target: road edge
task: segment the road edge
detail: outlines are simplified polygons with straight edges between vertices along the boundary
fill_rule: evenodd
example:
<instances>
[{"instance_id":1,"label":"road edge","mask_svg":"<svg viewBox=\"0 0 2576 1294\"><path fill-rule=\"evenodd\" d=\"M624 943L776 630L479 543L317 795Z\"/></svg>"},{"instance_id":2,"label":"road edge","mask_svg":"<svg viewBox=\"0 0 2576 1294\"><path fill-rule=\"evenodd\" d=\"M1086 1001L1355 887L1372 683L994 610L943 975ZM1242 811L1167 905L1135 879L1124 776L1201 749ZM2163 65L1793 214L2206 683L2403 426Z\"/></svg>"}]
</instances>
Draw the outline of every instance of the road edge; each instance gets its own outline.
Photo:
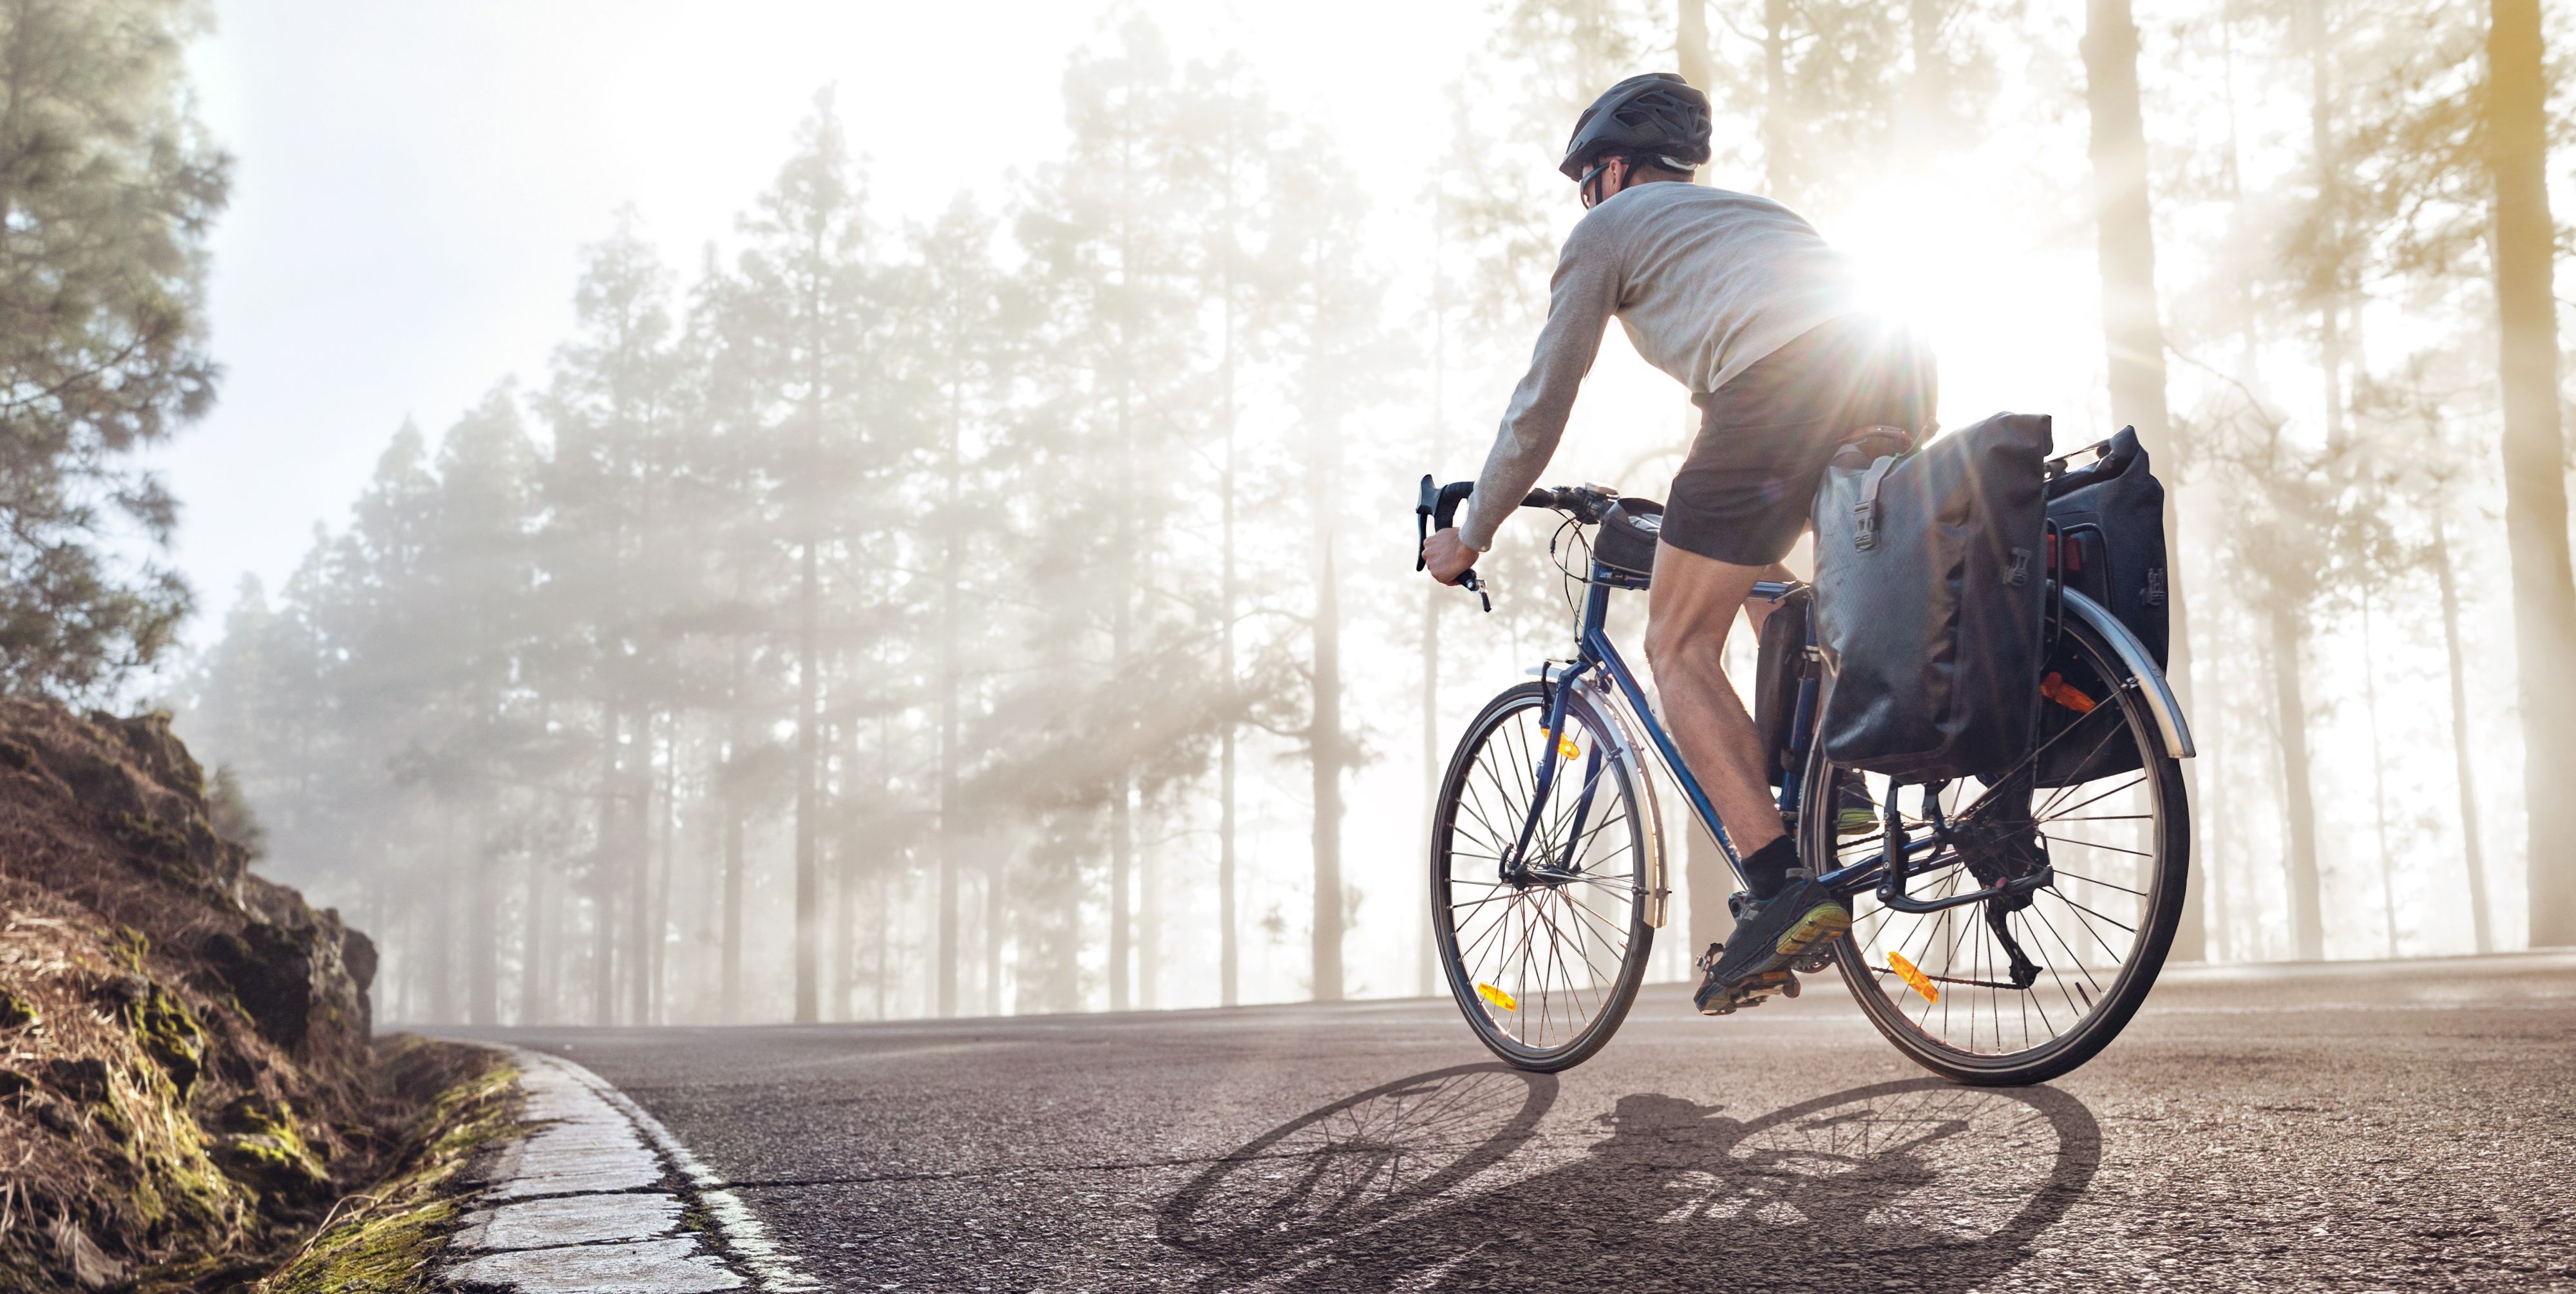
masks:
<instances>
[{"instance_id":1,"label":"road edge","mask_svg":"<svg viewBox=\"0 0 2576 1294\"><path fill-rule=\"evenodd\" d=\"M606 1080L574 1061L530 1048L497 1046L514 1067L527 1114L517 1135L494 1150L463 1226L447 1238L435 1262L434 1290L505 1290L525 1294L614 1288L687 1294L718 1290L807 1291L823 1287L797 1267L738 1196L653 1115Z\"/></svg>"}]
</instances>

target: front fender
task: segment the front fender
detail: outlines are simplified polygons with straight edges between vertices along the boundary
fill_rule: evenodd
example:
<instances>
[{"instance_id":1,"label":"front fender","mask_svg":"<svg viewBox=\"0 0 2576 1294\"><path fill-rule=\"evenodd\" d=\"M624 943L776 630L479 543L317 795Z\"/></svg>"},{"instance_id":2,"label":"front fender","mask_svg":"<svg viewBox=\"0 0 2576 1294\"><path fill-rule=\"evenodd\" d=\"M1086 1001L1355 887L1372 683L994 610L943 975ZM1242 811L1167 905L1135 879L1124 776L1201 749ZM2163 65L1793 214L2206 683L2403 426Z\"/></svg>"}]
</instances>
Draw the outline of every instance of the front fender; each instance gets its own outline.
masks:
<instances>
[{"instance_id":1,"label":"front fender","mask_svg":"<svg viewBox=\"0 0 2576 1294\"><path fill-rule=\"evenodd\" d=\"M1667 925L1670 895L1655 778L1630 717L1609 684L1607 668L1595 670L1579 683L1588 684L1593 695L1583 701L1603 720L1613 745L1613 757L1623 764L1637 788L1638 833L1646 850L1647 871L1646 924L1657 929Z\"/></svg>"},{"instance_id":2,"label":"front fender","mask_svg":"<svg viewBox=\"0 0 2576 1294\"><path fill-rule=\"evenodd\" d=\"M2128 670L2155 719L2165 753L2174 759L2194 758L2196 751L2184 714L2165 677L2137 636L2098 602L2073 589L2063 589L2062 594L2066 611L2081 619L2103 637Z\"/></svg>"}]
</instances>

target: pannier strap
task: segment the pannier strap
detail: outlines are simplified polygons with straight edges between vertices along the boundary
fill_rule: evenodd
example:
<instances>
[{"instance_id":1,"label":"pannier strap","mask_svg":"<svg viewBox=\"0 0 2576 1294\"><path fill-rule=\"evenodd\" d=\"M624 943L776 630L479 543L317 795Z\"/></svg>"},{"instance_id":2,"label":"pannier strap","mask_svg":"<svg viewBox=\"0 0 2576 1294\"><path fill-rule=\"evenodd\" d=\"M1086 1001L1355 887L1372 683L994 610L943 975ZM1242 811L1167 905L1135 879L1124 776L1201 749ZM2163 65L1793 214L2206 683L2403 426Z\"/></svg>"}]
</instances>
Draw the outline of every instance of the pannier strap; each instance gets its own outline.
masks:
<instances>
[{"instance_id":1,"label":"pannier strap","mask_svg":"<svg viewBox=\"0 0 2576 1294\"><path fill-rule=\"evenodd\" d=\"M1855 508L1854 546L1859 549L1874 549L1880 485L1901 456L1914 448L1914 435L1904 428L1887 425L1877 425L1855 430L1845 437L1835 457L1853 467L1870 461L1869 470L1861 482L1859 498Z\"/></svg>"},{"instance_id":2,"label":"pannier strap","mask_svg":"<svg viewBox=\"0 0 2576 1294\"><path fill-rule=\"evenodd\" d=\"M1885 477L1900 460L1892 457L1879 458L1870 468L1861 482L1858 502L1855 506L1855 525L1853 539L1855 548L1864 550L1875 548L1875 531L1879 505L1878 494Z\"/></svg>"}]
</instances>

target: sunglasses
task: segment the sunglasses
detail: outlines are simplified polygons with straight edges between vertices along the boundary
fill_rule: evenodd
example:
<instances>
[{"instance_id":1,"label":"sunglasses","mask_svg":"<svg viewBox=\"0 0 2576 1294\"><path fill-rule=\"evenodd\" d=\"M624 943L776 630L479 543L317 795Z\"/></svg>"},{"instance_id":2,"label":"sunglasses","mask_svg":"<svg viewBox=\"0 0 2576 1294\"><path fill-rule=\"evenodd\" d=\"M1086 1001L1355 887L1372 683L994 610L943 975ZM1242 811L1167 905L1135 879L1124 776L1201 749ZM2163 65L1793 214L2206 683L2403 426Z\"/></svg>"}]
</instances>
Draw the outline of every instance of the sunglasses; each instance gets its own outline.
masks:
<instances>
[{"instance_id":1,"label":"sunglasses","mask_svg":"<svg viewBox=\"0 0 2576 1294\"><path fill-rule=\"evenodd\" d=\"M1606 160L1596 164L1584 173L1578 180L1579 195L1583 207L1588 210L1595 206L1601 199L1595 192L1594 187L1595 182L1603 173L1609 164Z\"/></svg>"}]
</instances>

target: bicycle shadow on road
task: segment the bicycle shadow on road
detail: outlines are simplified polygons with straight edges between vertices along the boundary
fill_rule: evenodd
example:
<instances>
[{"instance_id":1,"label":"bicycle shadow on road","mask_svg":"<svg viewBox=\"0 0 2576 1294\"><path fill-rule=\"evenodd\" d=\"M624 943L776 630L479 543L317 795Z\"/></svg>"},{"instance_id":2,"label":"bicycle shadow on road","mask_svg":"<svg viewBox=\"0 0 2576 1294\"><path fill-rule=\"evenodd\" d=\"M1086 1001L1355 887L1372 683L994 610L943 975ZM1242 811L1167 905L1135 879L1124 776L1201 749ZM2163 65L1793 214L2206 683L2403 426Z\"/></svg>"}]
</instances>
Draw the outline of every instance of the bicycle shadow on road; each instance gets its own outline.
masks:
<instances>
[{"instance_id":1,"label":"bicycle shadow on road","mask_svg":"<svg viewBox=\"0 0 2576 1294\"><path fill-rule=\"evenodd\" d=\"M1277 1127L1200 1173L1157 1216L1162 1241L1206 1266L1197 1289L1281 1288L1368 1291L1610 1286L1628 1289L1846 1289L1900 1278L1912 1290L1969 1291L2011 1270L2089 1186L2100 1164L2100 1128L2083 1103L2056 1088L1977 1089L1924 1078L1856 1087L1746 1119L1665 1094L1628 1094L1599 1119L1609 1134L1572 1160L1513 1178L1507 1161L1531 1139L1556 1094L1555 1079L1486 1064L1435 1071L1358 1093Z\"/></svg>"}]
</instances>

